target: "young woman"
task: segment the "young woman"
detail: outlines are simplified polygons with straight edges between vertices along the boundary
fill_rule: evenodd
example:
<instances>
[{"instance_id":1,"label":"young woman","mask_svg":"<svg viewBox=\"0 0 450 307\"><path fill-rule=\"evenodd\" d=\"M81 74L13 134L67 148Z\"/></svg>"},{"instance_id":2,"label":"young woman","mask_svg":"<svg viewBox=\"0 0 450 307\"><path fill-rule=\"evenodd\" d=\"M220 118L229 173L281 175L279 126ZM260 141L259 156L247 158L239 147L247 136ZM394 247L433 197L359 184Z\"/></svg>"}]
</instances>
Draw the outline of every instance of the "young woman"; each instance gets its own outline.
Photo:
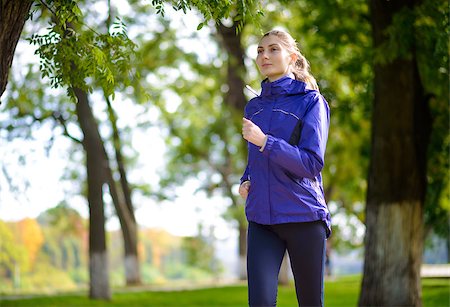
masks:
<instances>
[{"instance_id":1,"label":"young woman","mask_svg":"<svg viewBox=\"0 0 450 307\"><path fill-rule=\"evenodd\" d=\"M250 100L245 109L242 132L244 138L248 143L248 164L242 177L239 192L246 201L246 215L249 222L248 235L247 267L249 302L249 306L276 306L278 279L281 262L287 249L295 282L298 305L303 306L323 306L323 282L325 258L326 239L331 232L330 214L324 199L321 172L324 165L324 158L329 126L329 108L327 102L321 95L314 77L310 74L308 61L300 52L294 39L284 31L274 30L265 34L258 45L256 62L260 72L267 78L261 83L262 91L260 95Z\"/></svg>"}]
</instances>

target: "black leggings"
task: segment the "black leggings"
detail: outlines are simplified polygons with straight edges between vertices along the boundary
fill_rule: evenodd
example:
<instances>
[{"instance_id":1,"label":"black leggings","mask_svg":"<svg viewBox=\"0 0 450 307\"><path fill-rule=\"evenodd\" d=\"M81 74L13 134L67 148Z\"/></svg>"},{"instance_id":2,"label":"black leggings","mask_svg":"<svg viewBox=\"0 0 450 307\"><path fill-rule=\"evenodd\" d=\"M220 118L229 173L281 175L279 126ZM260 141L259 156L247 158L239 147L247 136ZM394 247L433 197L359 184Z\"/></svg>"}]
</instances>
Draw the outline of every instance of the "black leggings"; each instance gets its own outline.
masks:
<instances>
[{"instance_id":1,"label":"black leggings","mask_svg":"<svg viewBox=\"0 0 450 307\"><path fill-rule=\"evenodd\" d=\"M247 265L249 306L276 306L278 281L278 276L283 257L287 249L289 256L295 283L297 298L299 306L323 306L323 283L326 242L326 228L323 222L290 223L273 225L265 225L249 222L248 235Z\"/></svg>"}]
</instances>

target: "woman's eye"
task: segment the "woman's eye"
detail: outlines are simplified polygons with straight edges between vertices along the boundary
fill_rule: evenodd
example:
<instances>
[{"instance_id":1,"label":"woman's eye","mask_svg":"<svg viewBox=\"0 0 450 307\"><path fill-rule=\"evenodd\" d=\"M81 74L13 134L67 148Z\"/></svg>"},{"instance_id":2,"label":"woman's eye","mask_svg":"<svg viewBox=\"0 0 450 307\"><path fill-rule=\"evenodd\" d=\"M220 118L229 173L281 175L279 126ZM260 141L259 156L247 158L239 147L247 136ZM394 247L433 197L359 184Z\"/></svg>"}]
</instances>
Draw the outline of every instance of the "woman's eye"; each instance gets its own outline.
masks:
<instances>
[{"instance_id":1,"label":"woman's eye","mask_svg":"<svg viewBox=\"0 0 450 307\"><path fill-rule=\"evenodd\" d=\"M257 49L257 54L260 54L264 51L260 49L258 51Z\"/></svg>"}]
</instances>

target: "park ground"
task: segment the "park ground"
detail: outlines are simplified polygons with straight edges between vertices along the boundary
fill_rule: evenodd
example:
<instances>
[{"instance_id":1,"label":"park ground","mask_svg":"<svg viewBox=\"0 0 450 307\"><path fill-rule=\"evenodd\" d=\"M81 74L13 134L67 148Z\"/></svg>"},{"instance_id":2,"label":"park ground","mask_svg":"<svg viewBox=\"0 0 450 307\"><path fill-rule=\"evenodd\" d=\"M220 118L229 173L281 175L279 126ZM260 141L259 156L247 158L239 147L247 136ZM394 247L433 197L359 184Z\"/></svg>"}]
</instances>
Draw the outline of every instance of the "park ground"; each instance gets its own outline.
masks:
<instances>
[{"instance_id":1,"label":"park ground","mask_svg":"<svg viewBox=\"0 0 450 307\"><path fill-rule=\"evenodd\" d=\"M211 286L166 288L154 287L118 288L114 289L111 301L88 300L86 292L45 295L3 297L0 301L0 307L15 306L247 306L247 292L246 284L237 284L221 286ZM338 306L344 307L357 305L361 276L354 275L325 280L325 306L331 307ZM423 307L429 307L433 306L440 307L450 307L450 278L423 278L422 285ZM297 306L293 285L279 287L278 307Z\"/></svg>"}]
</instances>

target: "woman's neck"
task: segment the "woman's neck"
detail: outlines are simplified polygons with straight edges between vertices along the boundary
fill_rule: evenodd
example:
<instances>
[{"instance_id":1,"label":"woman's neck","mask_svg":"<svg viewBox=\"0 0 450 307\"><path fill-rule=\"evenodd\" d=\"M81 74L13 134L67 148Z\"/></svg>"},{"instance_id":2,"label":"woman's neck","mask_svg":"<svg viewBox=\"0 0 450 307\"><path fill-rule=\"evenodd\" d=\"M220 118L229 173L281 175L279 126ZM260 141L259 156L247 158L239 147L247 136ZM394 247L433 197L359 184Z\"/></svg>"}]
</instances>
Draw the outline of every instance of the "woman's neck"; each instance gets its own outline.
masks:
<instances>
[{"instance_id":1,"label":"woman's neck","mask_svg":"<svg viewBox=\"0 0 450 307\"><path fill-rule=\"evenodd\" d=\"M267 78L269 82L274 82L282 79L288 77L292 79L295 79L295 75L291 72L288 72L288 73L279 77L275 79L271 79L270 77Z\"/></svg>"}]
</instances>

